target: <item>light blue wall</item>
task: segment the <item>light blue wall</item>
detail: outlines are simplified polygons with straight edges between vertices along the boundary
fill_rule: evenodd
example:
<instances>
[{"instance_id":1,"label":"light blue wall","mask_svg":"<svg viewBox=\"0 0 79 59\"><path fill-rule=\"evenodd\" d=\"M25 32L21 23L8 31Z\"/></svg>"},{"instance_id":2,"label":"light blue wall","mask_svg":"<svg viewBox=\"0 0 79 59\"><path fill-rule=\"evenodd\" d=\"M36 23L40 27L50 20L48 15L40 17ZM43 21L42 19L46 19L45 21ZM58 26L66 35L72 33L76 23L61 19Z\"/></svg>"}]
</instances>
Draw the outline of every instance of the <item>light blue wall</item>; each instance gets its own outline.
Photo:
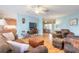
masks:
<instances>
[{"instance_id":1,"label":"light blue wall","mask_svg":"<svg viewBox=\"0 0 79 59\"><path fill-rule=\"evenodd\" d=\"M38 16L37 28L38 30L38 35L43 35L43 17L42 16Z\"/></svg>"},{"instance_id":2,"label":"light blue wall","mask_svg":"<svg viewBox=\"0 0 79 59\"><path fill-rule=\"evenodd\" d=\"M18 38L23 38L23 37L22 33L23 35L22 31L25 31L26 34L29 29L29 18L30 20L29 16L26 16L18 15L17 24L17 32ZM22 18L25 18L25 24L22 24Z\"/></svg>"},{"instance_id":3,"label":"light blue wall","mask_svg":"<svg viewBox=\"0 0 79 59\"><path fill-rule=\"evenodd\" d=\"M54 29L55 30L59 29L59 30L64 28L65 29L69 29L70 31L75 33L75 35L79 35L79 13L75 13L75 14L70 15L59 18L56 20L60 20L61 23L60 24L56 26L55 24ZM78 24L76 25L70 26L69 21L75 19L73 18L78 18Z\"/></svg>"},{"instance_id":4,"label":"light blue wall","mask_svg":"<svg viewBox=\"0 0 79 59\"><path fill-rule=\"evenodd\" d=\"M37 18L30 16L24 15L26 16L20 15L18 15L17 24L17 32L18 38L23 38L23 35L21 34L26 34L27 32L28 30L29 32L29 22L36 22L37 24L38 33L39 35L43 35L43 23L42 16L38 16ZM22 24L22 18L25 18L25 24ZM21 32L24 31L25 31L25 33ZM34 20L38 19L37 20L37 21Z\"/></svg>"}]
</instances>

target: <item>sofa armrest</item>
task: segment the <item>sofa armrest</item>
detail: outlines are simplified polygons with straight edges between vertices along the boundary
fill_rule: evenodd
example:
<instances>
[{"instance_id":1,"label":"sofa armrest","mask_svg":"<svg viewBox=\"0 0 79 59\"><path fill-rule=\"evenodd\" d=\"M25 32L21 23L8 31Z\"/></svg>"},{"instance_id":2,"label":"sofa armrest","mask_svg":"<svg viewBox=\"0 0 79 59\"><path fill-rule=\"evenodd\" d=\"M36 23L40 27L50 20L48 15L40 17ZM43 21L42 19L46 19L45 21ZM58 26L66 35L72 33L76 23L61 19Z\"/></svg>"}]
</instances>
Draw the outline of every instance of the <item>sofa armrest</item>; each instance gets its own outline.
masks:
<instances>
[{"instance_id":1,"label":"sofa armrest","mask_svg":"<svg viewBox=\"0 0 79 59\"><path fill-rule=\"evenodd\" d=\"M70 42L66 41L64 41L64 44L72 44Z\"/></svg>"}]
</instances>

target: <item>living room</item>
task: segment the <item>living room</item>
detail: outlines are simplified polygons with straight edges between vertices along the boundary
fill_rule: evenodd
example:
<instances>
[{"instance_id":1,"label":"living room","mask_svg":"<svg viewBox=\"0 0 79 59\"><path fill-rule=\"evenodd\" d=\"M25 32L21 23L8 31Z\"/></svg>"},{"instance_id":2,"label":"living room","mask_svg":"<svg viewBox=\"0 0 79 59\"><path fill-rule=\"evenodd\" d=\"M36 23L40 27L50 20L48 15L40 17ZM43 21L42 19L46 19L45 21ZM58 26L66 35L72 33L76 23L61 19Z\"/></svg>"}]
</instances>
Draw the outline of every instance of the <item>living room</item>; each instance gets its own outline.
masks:
<instances>
[{"instance_id":1,"label":"living room","mask_svg":"<svg viewBox=\"0 0 79 59\"><path fill-rule=\"evenodd\" d=\"M0 53L78 53L79 51L79 39L78 41L79 35L78 31L79 29L79 10L78 5L0 5L0 42L4 42L2 43L1 44L0 49Z\"/></svg>"}]
</instances>

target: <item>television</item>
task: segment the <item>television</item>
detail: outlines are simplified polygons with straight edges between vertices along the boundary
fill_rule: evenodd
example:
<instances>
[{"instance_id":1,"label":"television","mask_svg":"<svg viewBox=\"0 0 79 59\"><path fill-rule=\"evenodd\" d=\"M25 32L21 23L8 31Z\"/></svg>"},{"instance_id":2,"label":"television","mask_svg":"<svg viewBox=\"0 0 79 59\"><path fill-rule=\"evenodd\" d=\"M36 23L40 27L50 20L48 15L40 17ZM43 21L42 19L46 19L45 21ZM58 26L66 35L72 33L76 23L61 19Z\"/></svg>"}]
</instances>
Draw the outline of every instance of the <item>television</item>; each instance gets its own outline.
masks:
<instances>
[{"instance_id":1,"label":"television","mask_svg":"<svg viewBox=\"0 0 79 59\"><path fill-rule=\"evenodd\" d=\"M34 28L36 28L36 23L34 23L30 22L29 24L30 30Z\"/></svg>"}]
</instances>

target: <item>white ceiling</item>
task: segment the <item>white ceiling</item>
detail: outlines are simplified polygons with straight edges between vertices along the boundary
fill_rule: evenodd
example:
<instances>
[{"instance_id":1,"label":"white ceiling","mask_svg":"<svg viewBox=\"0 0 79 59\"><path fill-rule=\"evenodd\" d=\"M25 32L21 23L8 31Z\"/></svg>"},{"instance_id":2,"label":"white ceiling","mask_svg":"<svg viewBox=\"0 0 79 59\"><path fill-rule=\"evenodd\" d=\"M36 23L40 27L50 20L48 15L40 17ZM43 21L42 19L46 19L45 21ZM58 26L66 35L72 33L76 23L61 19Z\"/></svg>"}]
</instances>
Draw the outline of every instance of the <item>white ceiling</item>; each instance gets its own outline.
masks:
<instances>
[{"instance_id":1,"label":"white ceiling","mask_svg":"<svg viewBox=\"0 0 79 59\"><path fill-rule=\"evenodd\" d=\"M48 8L48 12L47 12L43 14L40 14L45 18L55 18L64 16L69 15L74 13L78 13L79 11L79 5L43 5L43 8L44 6L47 10ZM23 5L0 5L0 15L5 15L7 17L17 17L18 14L26 15L30 15L34 16L38 15L32 10L34 9L30 7L32 6L29 6L25 5L27 6ZM41 4L41 6L42 6L42 5Z\"/></svg>"}]
</instances>

